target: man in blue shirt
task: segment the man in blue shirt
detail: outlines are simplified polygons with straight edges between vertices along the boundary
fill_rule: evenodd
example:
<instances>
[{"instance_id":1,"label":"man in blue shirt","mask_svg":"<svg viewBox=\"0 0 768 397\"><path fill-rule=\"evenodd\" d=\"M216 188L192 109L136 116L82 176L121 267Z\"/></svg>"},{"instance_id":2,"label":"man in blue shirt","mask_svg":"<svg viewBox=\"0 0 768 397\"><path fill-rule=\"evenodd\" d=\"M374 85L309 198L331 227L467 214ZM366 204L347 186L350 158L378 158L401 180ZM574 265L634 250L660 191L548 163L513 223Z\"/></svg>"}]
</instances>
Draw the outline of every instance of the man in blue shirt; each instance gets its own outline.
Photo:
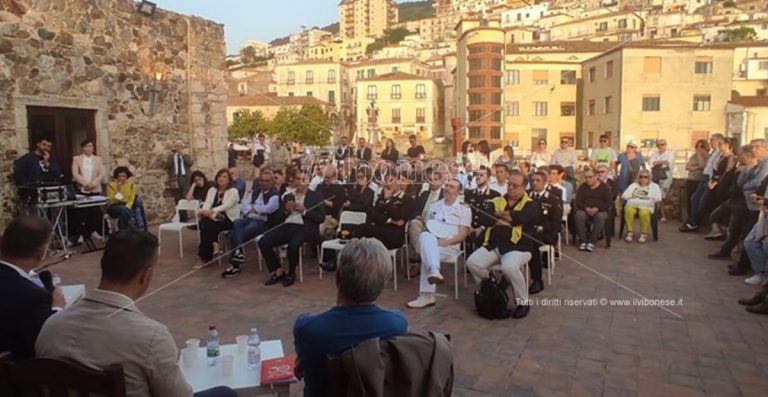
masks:
<instances>
[{"instance_id":1,"label":"man in blue shirt","mask_svg":"<svg viewBox=\"0 0 768 397\"><path fill-rule=\"evenodd\" d=\"M327 356L337 354L366 340L374 338L390 338L405 334L407 330L407 321L400 311L383 309L372 303L378 298L391 276L392 269L390 257L384 245L376 239L365 238L349 242L340 253L338 257L338 269L336 273L337 293L337 306L323 313L315 315L301 314L294 325L294 340L297 357L297 376L303 376L305 381L304 397L324 396L327 386Z\"/></svg>"}]
</instances>

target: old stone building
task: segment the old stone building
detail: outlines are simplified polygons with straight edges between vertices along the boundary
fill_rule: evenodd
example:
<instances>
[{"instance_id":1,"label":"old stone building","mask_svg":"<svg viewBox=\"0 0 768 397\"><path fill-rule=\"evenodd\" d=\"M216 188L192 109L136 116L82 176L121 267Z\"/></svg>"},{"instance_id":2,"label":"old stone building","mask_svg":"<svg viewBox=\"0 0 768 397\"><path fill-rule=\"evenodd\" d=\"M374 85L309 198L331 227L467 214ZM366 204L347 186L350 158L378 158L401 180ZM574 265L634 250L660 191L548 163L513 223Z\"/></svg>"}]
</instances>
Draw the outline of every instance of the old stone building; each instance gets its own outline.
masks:
<instances>
[{"instance_id":1,"label":"old stone building","mask_svg":"<svg viewBox=\"0 0 768 397\"><path fill-rule=\"evenodd\" d=\"M150 222L169 216L173 210L167 175L162 164L173 141L181 139L196 162L193 168L202 170L209 175L225 164L227 87L224 77L225 46L223 25L196 17L190 17L158 9L151 15L141 14L132 0L0 0L0 181L0 227L9 221L15 210L15 188L11 182L13 160L28 151L33 134L43 133L54 137L54 152L68 176L73 155L80 154L79 142L87 137L96 141L96 154L102 157L108 174L118 165L128 166L135 175Z\"/></svg>"}]
</instances>

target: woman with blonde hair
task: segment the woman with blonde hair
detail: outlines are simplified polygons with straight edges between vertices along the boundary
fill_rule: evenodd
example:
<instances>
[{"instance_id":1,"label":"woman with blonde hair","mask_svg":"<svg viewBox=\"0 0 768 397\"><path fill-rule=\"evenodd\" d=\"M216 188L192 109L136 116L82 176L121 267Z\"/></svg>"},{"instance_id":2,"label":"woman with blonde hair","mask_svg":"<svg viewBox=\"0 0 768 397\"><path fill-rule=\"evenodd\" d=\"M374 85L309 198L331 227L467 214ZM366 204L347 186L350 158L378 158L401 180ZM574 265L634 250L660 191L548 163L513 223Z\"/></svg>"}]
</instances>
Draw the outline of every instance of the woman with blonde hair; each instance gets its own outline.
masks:
<instances>
[{"instance_id":1,"label":"woman with blonde hair","mask_svg":"<svg viewBox=\"0 0 768 397\"><path fill-rule=\"evenodd\" d=\"M651 181L651 172L646 169L641 169L638 173L637 181L628 186L622 195L622 199L626 201L624 208L624 214L627 233L625 240L632 243L633 237L633 230L634 218L637 216L640 220L640 235L638 239L639 244L647 242L647 235L649 231L651 222L651 217L654 212L656 205L661 201L662 197L661 189L659 185Z\"/></svg>"}]
</instances>

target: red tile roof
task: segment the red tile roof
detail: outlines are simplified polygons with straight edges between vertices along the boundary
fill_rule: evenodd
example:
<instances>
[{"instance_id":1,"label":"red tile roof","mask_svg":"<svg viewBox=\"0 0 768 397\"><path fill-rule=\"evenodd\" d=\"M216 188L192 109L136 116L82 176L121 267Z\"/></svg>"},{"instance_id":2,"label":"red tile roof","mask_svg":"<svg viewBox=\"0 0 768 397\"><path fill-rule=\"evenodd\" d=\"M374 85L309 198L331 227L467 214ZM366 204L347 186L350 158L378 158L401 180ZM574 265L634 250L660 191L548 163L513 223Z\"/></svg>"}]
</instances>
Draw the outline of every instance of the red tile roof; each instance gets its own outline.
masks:
<instances>
[{"instance_id":1,"label":"red tile roof","mask_svg":"<svg viewBox=\"0 0 768 397\"><path fill-rule=\"evenodd\" d=\"M396 72L384 74L378 76L367 78L357 80L360 81L381 81L404 80L433 80L430 78L425 76L421 76L409 73L401 72Z\"/></svg>"},{"instance_id":2,"label":"red tile roof","mask_svg":"<svg viewBox=\"0 0 768 397\"><path fill-rule=\"evenodd\" d=\"M768 107L768 96L738 96L740 97L735 97L730 100L729 103L746 107Z\"/></svg>"}]
</instances>

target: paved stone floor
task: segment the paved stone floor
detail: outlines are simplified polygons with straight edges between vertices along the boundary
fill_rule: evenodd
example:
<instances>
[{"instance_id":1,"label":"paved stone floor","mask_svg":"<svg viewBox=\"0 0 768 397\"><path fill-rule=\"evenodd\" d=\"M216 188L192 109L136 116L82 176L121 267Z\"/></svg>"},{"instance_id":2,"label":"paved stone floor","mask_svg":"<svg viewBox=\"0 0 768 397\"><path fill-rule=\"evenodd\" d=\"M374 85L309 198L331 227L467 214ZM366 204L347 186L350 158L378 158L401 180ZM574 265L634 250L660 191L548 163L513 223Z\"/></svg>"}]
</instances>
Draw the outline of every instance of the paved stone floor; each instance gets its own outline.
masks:
<instances>
[{"instance_id":1,"label":"paved stone floor","mask_svg":"<svg viewBox=\"0 0 768 397\"><path fill-rule=\"evenodd\" d=\"M661 241L641 245L615 241L609 250L601 243L591 255L567 248L563 262L559 262L552 283L536 299L617 299L639 297L628 290L649 298L681 300L682 306L669 307L673 314L656 307L616 306L576 307L536 306L525 320L490 321L478 317L473 308L472 289L460 288L460 300L453 300L452 269L444 270L447 279L436 307L418 311L406 309L405 303L417 295L418 281L399 278L399 292L387 288L378 304L404 311L412 329L430 329L450 333L455 347L455 396L768 396L768 316L751 315L736 303L737 298L752 296L753 288L744 284L742 277L729 277L724 270L728 262L708 260L706 254L715 251L717 244L704 241L701 234L679 234L672 223L661 225ZM168 234L152 287L159 290L138 304L142 311L167 325L180 346L190 337L204 338L209 322L218 324L224 341L233 342L236 335L246 333L250 327L258 327L263 339L283 338L286 353L293 353L292 324L298 313L323 311L335 303L334 277L318 280L318 270L312 259L305 260L305 280L290 288L262 286L267 274L259 271L255 263L248 263L240 277L226 281L218 276L224 267L213 265L189 275L194 258L194 233L186 230L185 257L179 260L177 240ZM85 283L90 290L98 283L100 253L78 255L54 267L66 283ZM300 395L300 387L293 387L292 395ZM249 257L255 260L255 251L251 247Z\"/></svg>"}]
</instances>

